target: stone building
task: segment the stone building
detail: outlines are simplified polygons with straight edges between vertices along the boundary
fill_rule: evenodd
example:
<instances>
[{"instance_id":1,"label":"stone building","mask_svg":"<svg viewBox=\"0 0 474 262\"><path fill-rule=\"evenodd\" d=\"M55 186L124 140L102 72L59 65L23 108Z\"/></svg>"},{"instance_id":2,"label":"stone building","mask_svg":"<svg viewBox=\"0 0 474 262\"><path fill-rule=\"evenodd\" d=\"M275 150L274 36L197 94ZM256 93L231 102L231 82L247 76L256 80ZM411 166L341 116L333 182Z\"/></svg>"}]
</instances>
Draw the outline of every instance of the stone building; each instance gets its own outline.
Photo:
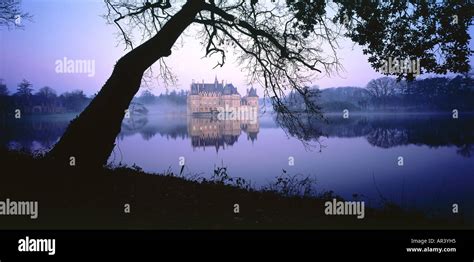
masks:
<instances>
[{"instance_id":1,"label":"stone building","mask_svg":"<svg viewBox=\"0 0 474 262\"><path fill-rule=\"evenodd\" d=\"M235 86L231 83L224 84L224 81L219 83L216 76L214 83L204 83L204 79L201 83L196 83L193 81L187 100L188 113L192 114L207 113L213 113L219 111L219 108L231 108L234 110L251 109L258 110L258 97L255 89L253 88L247 89L247 94L242 98Z\"/></svg>"}]
</instances>

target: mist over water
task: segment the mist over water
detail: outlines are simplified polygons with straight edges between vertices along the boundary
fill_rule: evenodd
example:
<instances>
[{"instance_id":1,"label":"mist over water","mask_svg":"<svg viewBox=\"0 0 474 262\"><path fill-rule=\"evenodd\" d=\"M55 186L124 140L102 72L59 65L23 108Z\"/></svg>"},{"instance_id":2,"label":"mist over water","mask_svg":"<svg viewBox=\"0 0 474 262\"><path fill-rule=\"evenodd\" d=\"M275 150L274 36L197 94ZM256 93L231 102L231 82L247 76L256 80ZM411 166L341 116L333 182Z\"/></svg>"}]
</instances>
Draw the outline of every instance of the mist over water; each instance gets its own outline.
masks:
<instances>
[{"instance_id":1,"label":"mist over water","mask_svg":"<svg viewBox=\"0 0 474 262\"><path fill-rule=\"evenodd\" d=\"M418 208L437 215L449 215L453 202L465 207L474 205L474 194L471 189L474 184L474 114L463 114L459 119L453 120L450 114L431 113L427 114L352 114L349 119L344 119L338 114L327 114L328 123L314 121L307 124L314 132L305 141L315 147L307 146L292 135L293 130L283 130L268 113L261 116L255 124L244 121L220 121L214 118L189 116L184 113L186 108L159 106L148 108L148 115L133 115L122 123L122 130L116 141L116 146L108 162L115 164L137 165L149 172L160 173L171 171L177 174L180 170L179 157L185 157L184 175L197 175L209 178L216 166L226 166L231 177L241 177L250 181L257 188L268 184L284 171L294 175L299 174L316 178L318 190L330 190L350 200L353 194L363 195L369 205L378 206L383 198L407 208ZM21 121L2 120L0 124L0 143L14 149L25 148L34 151L45 151L52 147L65 130L74 113L36 117L27 117ZM404 159L404 166L397 166L397 159L401 155ZM288 157L294 157L294 166L289 165ZM474 214L468 212L469 217L474 218Z\"/></svg>"}]
</instances>

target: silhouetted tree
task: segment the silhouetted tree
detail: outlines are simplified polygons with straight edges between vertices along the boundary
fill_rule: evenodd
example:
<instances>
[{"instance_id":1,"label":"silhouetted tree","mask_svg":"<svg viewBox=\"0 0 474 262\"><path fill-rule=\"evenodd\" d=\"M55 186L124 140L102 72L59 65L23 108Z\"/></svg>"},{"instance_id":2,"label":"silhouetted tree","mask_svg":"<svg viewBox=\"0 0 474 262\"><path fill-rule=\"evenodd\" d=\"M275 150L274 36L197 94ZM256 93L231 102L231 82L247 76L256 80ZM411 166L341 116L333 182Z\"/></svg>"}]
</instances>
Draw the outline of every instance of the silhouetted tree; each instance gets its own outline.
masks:
<instances>
[{"instance_id":1,"label":"silhouetted tree","mask_svg":"<svg viewBox=\"0 0 474 262\"><path fill-rule=\"evenodd\" d=\"M17 93L16 91L15 95L22 98L28 98L32 96L32 91L34 90L30 87L32 87L32 85L28 80L24 79L23 79L21 83L18 84Z\"/></svg>"},{"instance_id":2,"label":"silhouetted tree","mask_svg":"<svg viewBox=\"0 0 474 262\"><path fill-rule=\"evenodd\" d=\"M142 103L147 104L154 103L156 99L156 96L151 93L150 91L146 90L144 91L143 91L139 98L139 101Z\"/></svg>"},{"instance_id":3,"label":"silhouetted tree","mask_svg":"<svg viewBox=\"0 0 474 262\"><path fill-rule=\"evenodd\" d=\"M467 30L472 24L474 6L472 1L424 1L412 0L390 1L358 1L336 0L340 9L336 17L341 22L349 29L346 35L358 44L362 45L364 54L369 55L369 61L375 69L380 69L384 63L389 57L403 59L420 59L421 73L430 72L441 74L449 72L464 73L470 71L469 58L473 52L468 46L471 38ZM414 73L400 72L393 75L410 79L415 77Z\"/></svg>"},{"instance_id":4,"label":"silhouetted tree","mask_svg":"<svg viewBox=\"0 0 474 262\"><path fill-rule=\"evenodd\" d=\"M89 101L89 100L82 90L75 90L75 91L63 93L60 97L60 99L68 111L77 112L79 112L84 109Z\"/></svg>"},{"instance_id":5,"label":"silhouetted tree","mask_svg":"<svg viewBox=\"0 0 474 262\"><path fill-rule=\"evenodd\" d=\"M36 103L41 105L44 108L42 110L50 113L55 112L56 108L58 105L58 98L55 90L48 86L46 86L39 89L35 96L36 96Z\"/></svg>"},{"instance_id":6,"label":"silhouetted tree","mask_svg":"<svg viewBox=\"0 0 474 262\"><path fill-rule=\"evenodd\" d=\"M383 78L374 79L369 82L366 87L367 91L368 90L372 97L379 99L388 97L395 94L395 87L397 84L396 80L392 78L388 77L381 77Z\"/></svg>"},{"instance_id":7,"label":"silhouetted tree","mask_svg":"<svg viewBox=\"0 0 474 262\"><path fill-rule=\"evenodd\" d=\"M3 79L0 79L0 117L4 117L6 112L7 112L10 105L10 100L8 96L9 92L7 87L5 83L4 85Z\"/></svg>"},{"instance_id":8,"label":"silhouetted tree","mask_svg":"<svg viewBox=\"0 0 474 262\"><path fill-rule=\"evenodd\" d=\"M203 44L206 56L217 54L221 58L216 66L222 66L229 51L238 50L240 64L248 74L248 81L259 83L264 89L265 96L269 97L274 109L283 117L289 117L298 122L299 118L291 113L284 104L285 90L294 90L302 95L307 113L319 115L321 111L304 88L316 73L328 74L339 68L337 53L337 42L342 25L346 30L346 35L363 46L373 67L380 68L383 61L392 56L421 58L421 68L427 72L444 73L448 70L455 72L467 72L469 68L468 58L471 53L468 44L469 36L467 29L472 20L472 3L426 2L417 0L388 2L336 0L328 4L325 0L309 1L277 1L264 4L257 1L226 1L204 0L172 1L166 0L152 1L106 0L108 21L117 25L126 46L132 49L116 63L113 73L95 98L77 119L73 120L61 139L48 156L66 164L70 156L75 156L83 166L100 166L105 164L115 145L114 141L119 132L125 111L139 89L143 74L151 65L158 61L162 78L165 82L174 80L173 75L162 59L170 55L172 46L186 28L192 24L201 29L197 36ZM141 32L144 37L143 42L134 48L132 32ZM451 15L458 15L458 22L453 25ZM330 52L324 53L322 49L323 45L330 46ZM334 8L335 12L326 12L326 8ZM396 74L410 78L411 74Z\"/></svg>"},{"instance_id":9,"label":"silhouetted tree","mask_svg":"<svg viewBox=\"0 0 474 262\"><path fill-rule=\"evenodd\" d=\"M51 100L57 98L57 94L55 90L48 86L46 86L41 88L40 88L36 94L41 100L45 100L46 101Z\"/></svg>"},{"instance_id":10,"label":"silhouetted tree","mask_svg":"<svg viewBox=\"0 0 474 262\"><path fill-rule=\"evenodd\" d=\"M0 96L7 96L9 95L9 91L6 85L5 83L4 85L3 79L0 79Z\"/></svg>"}]
</instances>

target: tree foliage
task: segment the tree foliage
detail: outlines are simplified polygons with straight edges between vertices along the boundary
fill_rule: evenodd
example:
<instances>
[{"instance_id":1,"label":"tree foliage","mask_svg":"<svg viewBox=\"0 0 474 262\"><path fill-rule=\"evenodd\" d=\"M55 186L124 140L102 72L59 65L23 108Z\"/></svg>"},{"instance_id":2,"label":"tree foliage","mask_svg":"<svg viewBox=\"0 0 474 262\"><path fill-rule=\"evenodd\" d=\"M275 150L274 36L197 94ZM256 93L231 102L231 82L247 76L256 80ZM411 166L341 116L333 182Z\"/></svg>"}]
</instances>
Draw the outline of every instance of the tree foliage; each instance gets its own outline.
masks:
<instances>
[{"instance_id":1,"label":"tree foliage","mask_svg":"<svg viewBox=\"0 0 474 262\"><path fill-rule=\"evenodd\" d=\"M28 80L24 79L23 79L21 83L18 84L18 86L17 91L15 95L19 96L20 97L30 97L32 94L33 89L32 88L31 89L32 85Z\"/></svg>"},{"instance_id":2,"label":"tree foliage","mask_svg":"<svg viewBox=\"0 0 474 262\"><path fill-rule=\"evenodd\" d=\"M3 79L0 79L0 96L7 96L9 93L9 91L6 85L5 83L4 85Z\"/></svg>"},{"instance_id":3,"label":"tree foliage","mask_svg":"<svg viewBox=\"0 0 474 262\"><path fill-rule=\"evenodd\" d=\"M32 16L28 13L21 10L20 6L22 2L19 0L0 0L0 28L5 27L9 29L13 27L14 28L20 28L24 26L21 21L26 20L31 20Z\"/></svg>"},{"instance_id":4,"label":"tree foliage","mask_svg":"<svg viewBox=\"0 0 474 262\"><path fill-rule=\"evenodd\" d=\"M196 36L200 39L206 56L218 55L220 59L215 66L223 66L229 52L235 51L238 56L238 62L247 74L248 83L257 83L264 88L264 95L270 98L274 109L284 115L290 112L284 102L289 90L299 93L304 99L304 108L307 113L320 113L321 109L314 101L314 93L308 93L306 88L316 76L329 75L336 73L342 68L337 53L342 35L361 45L372 66L378 70L389 57L400 58L419 59L422 72L444 73L449 72L469 72L469 57L472 53L468 45L470 37L467 30L472 23L473 6L469 2L449 1L440 2L408 0L404 1L336 0L331 2L322 0L286 1L251 1L201 0L201 10L194 20L197 30ZM160 29L180 8L184 1L149 1L105 0L108 11L105 16L109 22L116 24L127 47L133 48L136 35L144 41L155 35ZM171 78L172 72L160 59L161 73L164 78ZM393 72L400 78L414 79L413 73ZM138 36L132 32L142 32Z\"/></svg>"},{"instance_id":5,"label":"tree foliage","mask_svg":"<svg viewBox=\"0 0 474 262\"><path fill-rule=\"evenodd\" d=\"M55 90L48 86L46 86L39 89L36 95L42 99L47 100L51 100L56 98L57 96L57 94Z\"/></svg>"},{"instance_id":6,"label":"tree foliage","mask_svg":"<svg viewBox=\"0 0 474 262\"><path fill-rule=\"evenodd\" d=\"M472 1L424 1L412 0L390 1L358 1L336 0L339 11L335 19L344 24L347 29L346 35L354 41L364 47L363 52L369 56L369 61L375 69L380 69L382 65L389 57L400 58L419 59L423 74L429 72L440 74L446 74L447 72L464 73L469 71L469 57L474 53L469 47L470 36L468 30L473 21L474 7ZM400 78L404 77L412 80L415 76L411 73L394 73Z\"/></svg>"}]
</instances>

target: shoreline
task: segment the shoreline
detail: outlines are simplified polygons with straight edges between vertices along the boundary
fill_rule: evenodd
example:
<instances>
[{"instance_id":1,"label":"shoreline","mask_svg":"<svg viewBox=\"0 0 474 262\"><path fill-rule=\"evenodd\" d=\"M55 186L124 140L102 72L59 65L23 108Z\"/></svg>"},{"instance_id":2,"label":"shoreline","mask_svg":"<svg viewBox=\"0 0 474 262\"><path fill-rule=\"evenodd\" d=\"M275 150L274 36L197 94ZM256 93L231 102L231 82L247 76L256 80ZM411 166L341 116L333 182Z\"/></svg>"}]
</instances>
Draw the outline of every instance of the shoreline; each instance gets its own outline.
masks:
<instances>
[{"instance_id":1,"label":"shoreline","mask_svg":"<svg viewBox=\"0 0 474 262\"><path fill-rule=\"evenodd\" d=\"M379 208L366 207L364 219L359 219L355 216L335 216L325 214L325 203L334 199L345 201L332 192L323 192L314 197L296 196L283 196L281 192L267 191L256 191L207 180L201 182L191 181L172 175L157 175L144 172L139 167L107 167L95 170L86 170L78 168L63 168L53 167L39 158L23 153L0 150L0 162L4 171L0 177L0 199L10 198L20 201L39 201L39 216L36 220L14 217L0 217L0 229L474 229L460 216L450 220L428 217L420 212L404 210L391 203ZM235 213L236 203L240 212Z\"/></svg>"}]
</instances>

